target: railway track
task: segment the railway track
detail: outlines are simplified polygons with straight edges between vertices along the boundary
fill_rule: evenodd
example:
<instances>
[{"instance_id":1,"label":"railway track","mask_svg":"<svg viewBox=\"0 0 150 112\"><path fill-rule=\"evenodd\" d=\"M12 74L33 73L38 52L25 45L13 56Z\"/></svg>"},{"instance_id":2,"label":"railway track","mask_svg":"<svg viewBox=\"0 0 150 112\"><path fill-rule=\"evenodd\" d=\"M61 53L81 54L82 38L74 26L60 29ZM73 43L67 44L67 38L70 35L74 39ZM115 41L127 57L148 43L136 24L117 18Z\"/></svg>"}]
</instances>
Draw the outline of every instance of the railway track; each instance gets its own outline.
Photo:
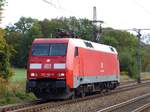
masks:
<instances>
[{"instance_id":1,"label":"railway track","mask_svg":"<svg viewBox=\"0 0 150 112\"><path fill-rule=\"evenodd\" d=\"M4 112L16 110L20 108L23 108L35 105L40 104L45 102L47 102L40 99L36 99L38 100L26 102L24 103L16 104L8 105L0 107L0 112Z\"/></svg>"},{"instance_id":2,"label":"railway track","mask_svg":"<svg viewBox=\"0 0 150 112\"><path fill-rule=\"evenodd\" d=\"M148 94L145 94L141 96L139 96L135 98L129 100L115 105L113 105L109 107L102 109L96 112L141 112L148 108L150 105L150 93L146 93Z\"/></svg>"},{"instance_id":3,"label":"railway track","mask_svg":"<svg viewBox=\"0 0 150 112\"><path fill-rule=\"evenodd\" d=\"M134 110L133 112L149 112L150 108L150 103L148 103Z\"/></svg>"},{"instance_id":4,"label":"railway track","mask_svg":"<svg viewBox=\"0 0 150 112\"><path fill-rule=\"evenodd\" d=\"M104 91L106 92L103 92L103 94L98 94L89 96L82 98L78 98L73 100L59 101L55 102L51 102L35 101L17 105L8 106L0 107L0 112L41 112L42 110L46 110L54 107L63 105L68 104L75 103L91 99L101 97L105 95L110 95L121 92L131 90L135 88L141 87L146 85L149 84L150 84L150 81L144 81L144 82L140 84L132 83L134 84L123 85L119 87L115 90L108 92Z\"/></svg>"}]
</instances>

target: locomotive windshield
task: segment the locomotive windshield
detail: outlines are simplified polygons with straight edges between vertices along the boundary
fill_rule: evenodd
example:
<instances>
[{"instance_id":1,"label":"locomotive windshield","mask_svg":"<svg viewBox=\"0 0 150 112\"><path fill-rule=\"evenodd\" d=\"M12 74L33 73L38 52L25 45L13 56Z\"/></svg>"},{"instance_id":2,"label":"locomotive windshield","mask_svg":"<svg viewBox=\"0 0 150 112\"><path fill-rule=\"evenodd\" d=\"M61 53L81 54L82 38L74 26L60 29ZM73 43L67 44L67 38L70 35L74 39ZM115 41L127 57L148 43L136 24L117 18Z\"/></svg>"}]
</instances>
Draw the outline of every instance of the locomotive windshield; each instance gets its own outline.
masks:
<instances>
[{"instance_id":1,"label":"locomotive windshield","mask_svg":"<svg viewBox=\"0 0 150 112\"><path fill-rule=\"evenodd\" d=\"M61 43L53 43L49 44L33 44L32 51L32 56L65 56L67 51L67 44Z\"/></svg>"}]
</instances>

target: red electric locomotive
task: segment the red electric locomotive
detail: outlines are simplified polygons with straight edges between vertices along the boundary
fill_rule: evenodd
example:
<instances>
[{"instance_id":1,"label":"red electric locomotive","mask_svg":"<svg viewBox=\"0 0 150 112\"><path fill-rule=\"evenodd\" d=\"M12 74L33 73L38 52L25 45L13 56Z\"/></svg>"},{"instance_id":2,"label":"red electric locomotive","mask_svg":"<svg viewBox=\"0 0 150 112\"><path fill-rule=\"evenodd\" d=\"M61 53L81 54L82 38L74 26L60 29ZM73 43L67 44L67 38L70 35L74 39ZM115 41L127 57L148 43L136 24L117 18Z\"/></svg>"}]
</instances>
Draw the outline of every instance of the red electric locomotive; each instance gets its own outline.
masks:
<instances>
[{"instance_id":1,"label":"red electric locomotive","mask_svg":"<svg viewBox=\"0 0 150 112\"><path fill-rule=\"evenodd\" d=\"M96 43L85 40L72 38L55 38L51 39L35 39L33 42L32 47L30 51L29 56L27 72L27 84L26 86L27 92L33 92L38 98L47 99L63 99L72 97L77 96L83 96L87 93L91 92L100 91L104 89L112 89L116 88L119 84L119 73L120 75L119 66L119 62L116 49L114 47L106 45Z\"/></svg>"}]
</instances>

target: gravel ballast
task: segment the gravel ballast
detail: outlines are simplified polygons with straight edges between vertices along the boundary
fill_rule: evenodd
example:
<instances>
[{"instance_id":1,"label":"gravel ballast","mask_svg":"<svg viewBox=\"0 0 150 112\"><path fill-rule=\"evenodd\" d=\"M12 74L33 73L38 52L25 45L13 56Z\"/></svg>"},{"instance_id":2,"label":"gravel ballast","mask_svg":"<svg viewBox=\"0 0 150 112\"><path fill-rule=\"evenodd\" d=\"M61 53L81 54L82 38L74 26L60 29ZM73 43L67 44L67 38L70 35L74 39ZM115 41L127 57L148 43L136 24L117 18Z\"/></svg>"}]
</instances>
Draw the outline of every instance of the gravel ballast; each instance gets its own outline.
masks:
<instances>
[{"instance_id":1,"label":"gravel ballast","mask_svg":"<svg viewBox=\"0 0 150 112\"><path fill-rule=\"evenodd\" d=\"M90 100L83 101L72 104L68 104L52 108L44 112L92 112L98 109L106 108L107 107L115 104L120 103L122 102L133 98L144 94L150 92L150 86L146 86L144 87L140 87L129 91L117 93L116 94L108 95L94 99Z\"/></svg>"}]
</instances>

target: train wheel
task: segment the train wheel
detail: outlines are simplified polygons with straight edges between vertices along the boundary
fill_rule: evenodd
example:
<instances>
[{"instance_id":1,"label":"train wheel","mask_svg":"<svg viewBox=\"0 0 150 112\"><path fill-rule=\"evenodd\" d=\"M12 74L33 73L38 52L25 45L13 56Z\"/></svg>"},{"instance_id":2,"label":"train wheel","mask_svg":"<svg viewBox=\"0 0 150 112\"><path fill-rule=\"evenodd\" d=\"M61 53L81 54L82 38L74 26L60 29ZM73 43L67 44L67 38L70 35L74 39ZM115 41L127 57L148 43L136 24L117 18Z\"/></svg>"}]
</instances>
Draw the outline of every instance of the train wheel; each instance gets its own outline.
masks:
<instances>
[{"instance_id":1,"label":"train wheel","mask_svg":"<svg viewBox=\"0 0 150 112\"><path fill-rule=\"evenodd\" d=\"M75 93L73 90L71 98L72 100L76 98Z\"/></svg>"},{"instance_id":2,"label":"train wheel","mask_svg":"<svg viewBox=\"0 0 150 112\"><path fill-rule=\"evenodd\" d=\"M85 92L81 92L80 95L82 98L85 97L86 93L85 95Z\"/></svg>"}]
</instances>

